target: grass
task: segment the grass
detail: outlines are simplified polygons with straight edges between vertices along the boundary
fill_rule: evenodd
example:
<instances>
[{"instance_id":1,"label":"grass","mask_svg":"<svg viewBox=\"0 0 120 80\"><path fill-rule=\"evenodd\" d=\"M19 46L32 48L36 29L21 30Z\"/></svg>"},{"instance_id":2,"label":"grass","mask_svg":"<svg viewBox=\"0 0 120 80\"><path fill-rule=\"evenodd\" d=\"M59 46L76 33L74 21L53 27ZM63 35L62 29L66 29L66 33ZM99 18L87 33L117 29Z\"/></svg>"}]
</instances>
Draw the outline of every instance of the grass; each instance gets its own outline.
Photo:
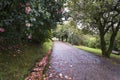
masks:
<instances>
[{"instance_id":1,"label":"grass","mask_svg":"<svg viewBox=\"0 0 120 80\"><path fill-rule=\"evenodd\" d=\"M42 47L40 45L36 44L30 44L25 47L24 51L25 52L18 55L13 54L15 55L9 55L0 53L0 80L24 80L25 76L25 75L29 73L31 69L34 65L36 61L41 59L47 52L52 46L52 42L50 40L49 42L45 42Z\"/></svg>"},{"instance_id":2,"label":"grass","mask_svg":"<svg viewBox=\"0 0 120 80\"><path fill-rule=\"evenodd\" d=\"M101 51L100 49L97 49L84 46L75 46L75 47L83 50L94 54L97 55L102 56ZM119 55L111 54L111 58L115 58L120 59L120 56Z\"/></svg>"}]
</instances>

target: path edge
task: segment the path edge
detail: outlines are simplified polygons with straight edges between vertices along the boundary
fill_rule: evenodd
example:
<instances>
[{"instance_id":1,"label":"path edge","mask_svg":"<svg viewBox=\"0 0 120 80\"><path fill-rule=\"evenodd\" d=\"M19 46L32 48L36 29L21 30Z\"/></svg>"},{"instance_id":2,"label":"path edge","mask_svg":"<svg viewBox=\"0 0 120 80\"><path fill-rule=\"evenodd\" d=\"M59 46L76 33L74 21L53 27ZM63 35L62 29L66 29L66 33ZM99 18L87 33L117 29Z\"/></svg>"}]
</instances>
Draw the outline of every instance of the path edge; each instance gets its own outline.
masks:
<instances>
[{"instance_id":1,"label":"path edge","mask_svg":"<svg viewBox=\"0 0 120 80\"><path fill-rule=\"evenodd\" d=\"M27 74L29 75L24 79L27 80L43 80L43 76L44 74L43 73L45 69L49 62L49 58L51 53L52 53L54 42L53 40L51 48L47 51L46 55L39 61L35 63L35 65L30 73L31 74Z\"/></svg>"}]
</instances>

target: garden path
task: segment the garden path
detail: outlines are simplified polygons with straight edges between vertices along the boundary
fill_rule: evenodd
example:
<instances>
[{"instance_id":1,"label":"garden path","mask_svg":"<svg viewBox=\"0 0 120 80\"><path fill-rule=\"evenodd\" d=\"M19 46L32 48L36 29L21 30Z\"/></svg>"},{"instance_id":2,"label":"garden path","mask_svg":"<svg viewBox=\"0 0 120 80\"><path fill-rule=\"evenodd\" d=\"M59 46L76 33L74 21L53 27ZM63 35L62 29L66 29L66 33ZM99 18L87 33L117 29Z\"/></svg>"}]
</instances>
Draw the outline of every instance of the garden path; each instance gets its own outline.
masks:
<instances>
[{"instance_id":1,"label":"garden path","mask_svg":"<svg viewBox=\"0 0 120 80\"><path fill-rule=\"evenodd\" d=\"M118 64L114 62L109 59L107 59L100 57L96 56L92 54L79 49L75 48L71 45L61 42L57 41L56 41L54 43L53 50L51 56L49 68L47 72L46 73L47 77L48 75L48 80L120 80L120 64Z\"/></svg>"}]
</instances>

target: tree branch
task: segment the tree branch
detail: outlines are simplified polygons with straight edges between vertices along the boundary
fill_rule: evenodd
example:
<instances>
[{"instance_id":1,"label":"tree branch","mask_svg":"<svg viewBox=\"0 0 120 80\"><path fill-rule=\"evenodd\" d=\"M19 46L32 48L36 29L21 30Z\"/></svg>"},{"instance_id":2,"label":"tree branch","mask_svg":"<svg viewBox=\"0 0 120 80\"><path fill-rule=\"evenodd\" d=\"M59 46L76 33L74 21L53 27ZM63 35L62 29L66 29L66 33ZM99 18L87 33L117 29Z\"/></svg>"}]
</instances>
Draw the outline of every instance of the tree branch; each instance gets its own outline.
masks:
<instances>
[{"instance_id":1,"label":"tree branch","mask_svg":"<svg viewBox=\"0 0 120 80\"><path fill-rule=\"evenodd\" d=\"M116 32L119 31L120 27L120 21L119 21L117 26L115 30Z\"/></svg>"}]
</instances>

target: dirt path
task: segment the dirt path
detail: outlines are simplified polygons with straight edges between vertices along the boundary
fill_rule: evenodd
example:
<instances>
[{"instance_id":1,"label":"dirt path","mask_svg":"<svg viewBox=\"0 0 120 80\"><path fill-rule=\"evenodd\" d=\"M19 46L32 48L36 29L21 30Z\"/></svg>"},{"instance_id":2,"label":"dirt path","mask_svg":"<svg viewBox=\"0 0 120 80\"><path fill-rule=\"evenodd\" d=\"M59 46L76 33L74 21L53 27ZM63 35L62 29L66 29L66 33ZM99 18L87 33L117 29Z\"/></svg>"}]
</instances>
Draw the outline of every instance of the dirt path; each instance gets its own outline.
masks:
<instances>
[{"instance_id":1,"label":"dirt path","mask_svg":"<svg viewBox=\"0 0 120 80\"><path fill-rule=\"evenodd\" d=\"M51 57L49 69L46 74L46 75L50 76L48 78L48 80L120 80L120 65L117 64L113 62L109 62L111 61L108 59L101 58L92 54L89 53L75 48L70 45L65 44L61 42L54 42L53 53L52 51Z\"/></svg>"}]
</instances>

